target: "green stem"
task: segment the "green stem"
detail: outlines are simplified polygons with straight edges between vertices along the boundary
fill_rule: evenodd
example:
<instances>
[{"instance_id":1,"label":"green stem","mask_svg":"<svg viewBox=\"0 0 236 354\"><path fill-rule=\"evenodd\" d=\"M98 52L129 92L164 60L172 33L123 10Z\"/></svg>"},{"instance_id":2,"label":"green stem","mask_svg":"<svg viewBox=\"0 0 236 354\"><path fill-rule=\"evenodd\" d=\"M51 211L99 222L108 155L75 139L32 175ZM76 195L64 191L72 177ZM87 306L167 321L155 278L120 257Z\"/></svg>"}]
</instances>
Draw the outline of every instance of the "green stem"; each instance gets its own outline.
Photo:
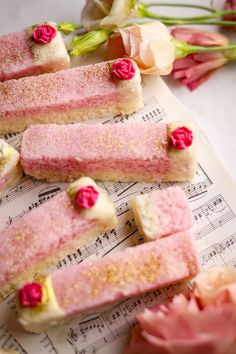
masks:
<instances>
[{"instance_id":1,"label":"green stem","mask_svg":"<svg viewBox=\"0 0 236 354\"><path fill-rule=\"evenodd\" d=\"M236 22L234 21L222 21L218 20L202 21L193 21L175 20L162 20L163 23L167 25L204 25L217 25L221 26L228 27L236 26Z\"/></svg>"},{"instance_id":2,"label":"green stem","mask_svg":"<svg viewBox=\"0 0 236 354\"><path fill-rule=\"evenodd\" d=\"M143 17L145 17L153 19L157 19L161 20L164 24L169 25L191 25L195 24L200 25L212 25L231 26L235 26L236 22L234 21L227 21L211 19L206 20L198 19L191 19L171 18L164 16L158 15L149 11L143 8L141 13ZM235 13L236 15L236 10Z\"/></svg>"},{"instance_id":3,"label":"green stem","mask_svg":"<svg viewBox=\"0 0 236 354\"><path fill-rule=\"evenodd\" d=\"M213 9L209 7L197 5L190 4L174 3L157 3L153 2L155 3L142 3L143 6L147 8L156 6L165 7L176 7L193 8L198 9L210 12L214 12L214 9Z\"/></svg>"},{"instance_id":4,"label":"green stem","mask_svg":"<svg viewBox=\"0 0 236 354\"><path fill-rule=\"evenodd\" d=\"M148 7L151 7L150 6L146 6L146 4L140 4L138 9L142 16L145 17L151 18L158 19L162 21L191 21L190 25L191 24L194 24L200 21L212 20L221 21L216 19L218 19L225 15L236 15L236 11L235 10L215 11L213 10L211 15L205 16L185 17L171 17L167 16L159 15L148 10ZM235 25L235 21L234 20L233 25ZM228 21L223 21L226 22L230 22ZM147 5L151 5L151 2L150 4ZM231 22L230 27L232 24Z\"/></svg>"},{"instance_id":5,"label":"green stem","mask_svg":"<svg viewBox=\"0 0 236 354\"><path fill-rule=\"evenodd\" d=\"M205 53L218 52L222 52L236 50L236 44L230 44L232 45L224 46L207 47L195 46L189 45L188 47L189 49L188 54L199 53Z\"/></svg>"},{"instance_id":6,"label":"green stem","mask_svg":"<svg viewBox=\"0 0 236 354\"><path fill-rule=\"evenodd\" d=\"M214 46L208 47L191 45L183 41L177 39L173 37L173 41L175 45L176 51L176 59L183 58L190 54L199 53L205 53L224 52L225 57L226 57L230 60L234 59L236 55L236 44L234 43L224 46Z\"/></svg>"}]
</instances>

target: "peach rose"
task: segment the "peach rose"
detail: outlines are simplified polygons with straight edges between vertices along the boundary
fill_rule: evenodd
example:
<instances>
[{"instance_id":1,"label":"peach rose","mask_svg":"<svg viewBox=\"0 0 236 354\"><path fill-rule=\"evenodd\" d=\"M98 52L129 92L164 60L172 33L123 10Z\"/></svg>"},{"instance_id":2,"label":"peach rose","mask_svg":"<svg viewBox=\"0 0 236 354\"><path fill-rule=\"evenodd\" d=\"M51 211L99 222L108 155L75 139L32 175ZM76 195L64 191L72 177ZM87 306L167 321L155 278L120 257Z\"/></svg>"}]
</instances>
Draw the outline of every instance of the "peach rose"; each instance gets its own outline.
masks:
<instances>
[{"instance_id":1,"label":"peach rose","mask_svg":"<svg viewBox=\"0 0 236 354\"><path fill-rule=\"evenodd\" d=\"M232 354L236 354L236 269L229 268L218 267L208 272L199 274L196 278L194 284L194 290L187 294L176 295L169 303L157 306L151 309L146 309L138 315L138 325L133 331L131 340L124 354Z\"/></svg>"},{"instance_id":2,"label":"peach rose","mask_svg":"<svg viewBox=\"0 0 236 354\"><path fill-rule=\"evenodd\" d=\"M118 32L110 37L108 43L108 58L113 59L120 57L126 56L134 60L140 68L141 73L145 74L168 75L172 70L173 63L175 58L175 47L170 34L166 26L160 22L156 21L141 25L137 24L130 27L118 29Z\"/></svg>"}]
</instances>

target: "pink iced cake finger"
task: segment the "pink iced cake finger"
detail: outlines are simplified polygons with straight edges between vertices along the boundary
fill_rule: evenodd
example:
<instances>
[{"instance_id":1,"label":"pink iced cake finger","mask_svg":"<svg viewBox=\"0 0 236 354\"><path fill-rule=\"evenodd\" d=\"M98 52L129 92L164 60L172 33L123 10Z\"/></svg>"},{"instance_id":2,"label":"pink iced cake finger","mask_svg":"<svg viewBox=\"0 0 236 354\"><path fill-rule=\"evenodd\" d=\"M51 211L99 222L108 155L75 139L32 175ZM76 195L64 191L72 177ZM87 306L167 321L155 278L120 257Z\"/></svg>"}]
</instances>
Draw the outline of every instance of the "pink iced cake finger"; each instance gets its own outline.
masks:
<instances>
[{"instance_id":1,"label":"pink iced cake finger","mask_svg":"<svg viewBox=\"0 0 236 354\"><path fill-rule=\"evenodd\" d=\"M56 24L52 22L46 22L28 28L22 31L8 34L0 37L0 81L16 79L27 76L36 75L48 72L53 72L70 67L70 58L67 52L62 36L57 30Z\"/></svg>"},{"instance_id":2,"label":"pink iced cake finger","mask_svg":"<svg viewBox=\"0 0 236 354\"><path fill-rule=\"evenodd\" d=\"M0 139L0 195L5 192L8 188L16 183L21 178L23 174L23 170L20 163L20 156L18 152L10 145L5 141L2 139Z\"/></svg>"},{"instance_id":3,"label":"pink iced cake finger","mask_svg":"<svg viewBox=\"0 0 236 354\"><path fill-rule=\"evenodd\" d=\"M82 175L87 175L93 178L102 180L139 181L182 181L191 179L195 174L197 166L196 153L197 142L196 131L192 123L185 121L179 122L152 124L138 123L132 124L95 124L91 125L77 124L64 126L54 125L39 125L30 127L23 135L21 154L21 160L25 173L40 179L46 179L50 181L71 181Z\"/></svg>"},{"instance_id":4,"label":"pink iced cake finger","mask_svg":"<svg viewBox=\"0 0 236 354\"><path fill-rule=\"evenodd\" d=\"M24 216L13 224L0 234L2 242L0 250L0 298L6 296L14 287L16 283L30 276L34 276L48 267L54 265L59 260L82 245L88 240L93 238L103 232L110 230L116 226L116 217L114 207L108 199L103 190L98 187L94 181L89 178L84 177L70 185L68 189L60 193L43 205Z\"/></svg>"},{"instance_id":5,"label":"pink iced cake finger","mask_svg":"<svg viewBox=\"0 0 236 354\"><path fill-rule=\"evenodd\" d=\"M193 225L193 216L186 196L182 189L176 186L174 186L161 190L157 190L150 193L136 196L132 201L132 208L135 218L136 223L140 232L144 237L145 241L151 241L157 238L162 237L186 230L190 229Z\"/></svg>"},{"instance_id":6,"label":"pink iced cake finger","mask_svg":"<svg viewBox=\"0 0 236 354\"><path fill-rule=\"evenodd\" d=\"M90 312L109 304L142 294L146 292L191 278L199 271L199 265L192 237L187 231L148 243L126 249L122 251L108 255L100 259L88 261L53 273L43 278L20 284L16 294L19 319L25 329L36 333L45 331L50 327L76 316Z\"/></svg>"},{"instance_id":7,"label":"pink iced cake finger","mask_svg":"<svg viewBox=\"0 0 236 354\"><path fill-rule=\"evenodd\" d=\"M120 114L128 114L135 111L143 107L141 79L139 69L135 63L128 59L119 59L119 60L78 67L65 70L53 73L7 81L0 84L0 135L11 132L22 131L33 124L52 123L65 124L90 119L88 118L111 117Z\"/></svg>"}]
</instances>

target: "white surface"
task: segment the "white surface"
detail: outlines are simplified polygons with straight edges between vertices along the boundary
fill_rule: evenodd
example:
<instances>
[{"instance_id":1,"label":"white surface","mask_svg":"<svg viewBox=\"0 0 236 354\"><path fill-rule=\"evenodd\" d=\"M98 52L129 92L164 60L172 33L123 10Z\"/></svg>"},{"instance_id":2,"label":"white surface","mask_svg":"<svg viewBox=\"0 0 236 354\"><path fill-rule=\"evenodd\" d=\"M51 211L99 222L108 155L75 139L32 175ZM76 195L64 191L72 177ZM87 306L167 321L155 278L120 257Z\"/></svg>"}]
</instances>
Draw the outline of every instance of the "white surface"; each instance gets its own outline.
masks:
<instances>
[{"instance_id":1,"label":"white surface","mask_svg":"<svg viewBox=\"0 0 236 354\"><path fill-rule=\"evenodd\" d=\"M236 62L226 66L223 70L218 73L194 92L190 92L185 88L168 78L167 82L175 95L191 112L193 116L213 146L217 155L232 177L236 180L236 161L235 157L236 129L235 88L236 90ZM79 24L80 18L80 13L85 1L83 0L20 0L0 0L0 34L3 34L19 30L33 24L47 20L51 20L56 22L67 21L73 21ZM175 9L171 9L166 12L175 17L177 13L182 16L189 14L189 10L182 10L179 12ZM207 5L210 1L206 0L182 0L181 2L195 3ZM224 0L219 0L214 3L219 7L223 7ZM231 35L231 39L236 43L236 33ZM212 27L207 27L211 30L215 29ZM163 10L159 7L159 11Z\"/></svg>"}]
</instances>

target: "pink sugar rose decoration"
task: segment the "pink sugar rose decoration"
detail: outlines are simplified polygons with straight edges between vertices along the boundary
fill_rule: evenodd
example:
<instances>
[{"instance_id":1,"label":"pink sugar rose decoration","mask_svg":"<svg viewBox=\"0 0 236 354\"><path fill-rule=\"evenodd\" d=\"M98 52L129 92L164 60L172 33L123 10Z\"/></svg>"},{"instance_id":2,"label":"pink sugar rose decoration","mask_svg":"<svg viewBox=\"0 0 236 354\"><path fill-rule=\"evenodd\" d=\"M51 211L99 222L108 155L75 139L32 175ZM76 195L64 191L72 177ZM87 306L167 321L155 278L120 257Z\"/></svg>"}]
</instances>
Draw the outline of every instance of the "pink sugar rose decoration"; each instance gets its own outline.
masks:
<instances>
[{"instance_id":1,"label":"pink sugar rose decoration","mask_svg":"<svg viewBox=\"0 0 236 354\"><path fill-rule=\"evenodd\" d=\"M46 24L43 24L35 29L32 34L35 41L38 43L48 44L49 43L53 40L56 35L57 31L55 28L50 25Z\"/></svg>"},{"instance_id":2,"label":"pink sugar rose decoration","mask_svg":"<svg viewBox=\"0 0 236 354\"><path fill-rule=\"evenodd\" d=\"M170 135L170 139L171 145L175 148L179 150L182 150L192 145L193 138L193 134L191 130L186 127L182 126L184 127L179 127L172 131Z\"/></svg>"},{"instance_id":3,"label":"pink sugar rose decoration","mask_svg":"<svg viewBox=\"0 0 236 354\"><path fill-rule=\"evenodd\" d=\"M131 60L127 58L120 60L114 62L112 66L112 71L119 79L124 80L129 80L133 78L135 74L135 68Z\"/></svg>"},{"instance_id":4,"label":"pink sugar rose decoration","mask_svg":"<svg viewBox=\"0 0 236 354\"><path fill-rule=\"evenodd\" d=\"M20 304L24 307L35 307L41 304L42 303L43 293L43 288L41 284L33 282L34 283L29 283L23 286L19 291Z\"/></svg>"},{"instance_id":5,"label":"pink sugar rose decoration","mask_svg":"<svg viewBox=\"0 0 236 354\"><path fill-rule=\"evenodd\" d=\"M133 331L130 343L124 354L236 354L236 268L231 268L217 267L207 272L201 273L197 276L194 282L194 290L187 294L181 294L175 295L169 303L165 304L159 305L151 309L146 309L137 316L138 324Z\"/></svg>"},{"instance_id":6,"label":"pink sugar rose decoration","mask_svg":"<svg viewBox=\"0 0 236 354\"><path fill-rule=\"evenodd\" d=\"M98 192L93 186L88 186L80 188L76 194L76 196L75 201L77 206L82 207L80 208L88 209L95 205L96 201L97 201L99 193Z\"/></svg>"}]
</instances>

